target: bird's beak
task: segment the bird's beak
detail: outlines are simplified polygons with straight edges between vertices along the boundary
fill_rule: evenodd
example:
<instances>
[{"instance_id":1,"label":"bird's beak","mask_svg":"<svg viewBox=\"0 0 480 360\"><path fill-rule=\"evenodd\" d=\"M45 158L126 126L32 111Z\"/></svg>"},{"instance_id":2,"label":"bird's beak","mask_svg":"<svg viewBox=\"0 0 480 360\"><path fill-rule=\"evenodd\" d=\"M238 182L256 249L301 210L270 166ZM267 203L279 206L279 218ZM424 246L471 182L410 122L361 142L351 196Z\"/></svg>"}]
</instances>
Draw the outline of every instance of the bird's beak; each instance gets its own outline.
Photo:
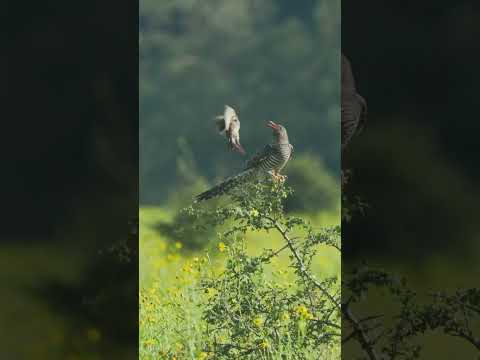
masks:
<instances>
[{"instance_id":1,"label":"bird's beak","mask_svg":"<svg viewBox=\"0 0 480 360\"><path fill-rule=\"evenodd\" d=\"M279 125L275 123L272 121L268 121L266 126L272 128L274 130L278 131L279 129Z\"/></svg>"}]
</instances>

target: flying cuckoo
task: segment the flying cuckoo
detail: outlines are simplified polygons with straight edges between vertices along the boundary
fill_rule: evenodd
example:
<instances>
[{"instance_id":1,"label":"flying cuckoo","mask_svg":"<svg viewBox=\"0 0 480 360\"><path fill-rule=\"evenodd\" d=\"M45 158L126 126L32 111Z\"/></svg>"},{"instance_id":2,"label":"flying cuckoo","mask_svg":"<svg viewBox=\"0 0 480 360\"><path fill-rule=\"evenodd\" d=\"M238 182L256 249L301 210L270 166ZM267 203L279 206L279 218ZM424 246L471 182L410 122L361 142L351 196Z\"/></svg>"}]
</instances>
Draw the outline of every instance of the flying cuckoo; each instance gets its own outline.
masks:
<instances>
[{"instance_id":1,"label":"flying cuckoo","mask_svg":"<svg viewBox=\"0 0 480 360\"><path fill-rule=\"evenodd\" d=\"M216 122L217 128L220 134L226 136L231 150L236 150L244 156L245 152L240 142L240 121L235 111L231 106L225 105L224 114L216 116Z\"/></svg>"}]
</instances>

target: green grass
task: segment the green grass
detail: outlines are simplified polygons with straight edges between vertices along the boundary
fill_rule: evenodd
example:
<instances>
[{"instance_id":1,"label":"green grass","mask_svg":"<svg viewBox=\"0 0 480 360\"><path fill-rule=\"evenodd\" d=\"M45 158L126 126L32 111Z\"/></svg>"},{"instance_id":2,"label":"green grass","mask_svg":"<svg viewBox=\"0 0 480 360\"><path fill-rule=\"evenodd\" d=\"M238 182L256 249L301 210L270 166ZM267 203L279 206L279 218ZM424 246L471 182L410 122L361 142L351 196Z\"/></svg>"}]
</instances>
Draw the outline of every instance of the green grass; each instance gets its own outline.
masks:
<instances>
[{"instance_id":1,"label":"green grass","mask_svg":"<svg viewBox=\"0 0 480 360\"><path fill-rule=\"evenodd\" d=\"M171 220L173 215L163 208L140 208L140 313L139 317L140 327L140 359L207 359L206 354L202 352L202 334L205 324L201 318L202 306L209 295L198 291L198 282L201 276L218 276L223 270L225 257L219 250L215 241L211 242L206 251L192 252L185 252L180 242L172 243L153 228L158 222ZM246 234L247 252L252 255L259 254L264 248L277 249L285 244L278 233L251 232ZM340 254L335 250L325 247L315 259L313 270L318 276L340 275ZM266 275L275 282L291 283L293 278L290 272L288 257L286 251L267 267ZM308 217L311 222L318 227L339 224L339 214L322 214ZM326 359L340 359L340 349L336 349L325 355ZM201 264L201 271L191 271L191 265Z\"/></svg>"},{"instance_id":2,"label":"green grass","mask_svg":"<svg viewBox=\"0 0 480 360\"><path fill-rule=\"evenodd\" d=\"M40 285L53 280L58 281L71 282L77 279L82 267L81 257L77 256L72 257L72 253L59 247L36 245L23 246L15 245L2 246L0 253L0 265L1 263L0 280L2 284L2 297L0 297L0 306L2 310L0 314L0 351L6 358L25 359L60 359L65 358L61 350L65 330L67 326L66 319L55 313L54 309L36 292Z\"/></svg>"}]
</instances>

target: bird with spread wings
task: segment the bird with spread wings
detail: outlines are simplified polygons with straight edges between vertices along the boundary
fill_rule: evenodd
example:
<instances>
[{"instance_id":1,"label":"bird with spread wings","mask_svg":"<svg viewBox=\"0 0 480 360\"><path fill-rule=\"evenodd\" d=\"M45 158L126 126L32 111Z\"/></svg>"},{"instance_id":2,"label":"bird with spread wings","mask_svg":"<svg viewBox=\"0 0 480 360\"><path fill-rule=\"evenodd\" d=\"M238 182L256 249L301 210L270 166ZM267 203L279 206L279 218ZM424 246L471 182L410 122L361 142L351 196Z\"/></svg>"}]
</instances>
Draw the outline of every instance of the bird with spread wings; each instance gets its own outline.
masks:
<instances>
[{"instance_id":1,"label":"bird with spread wings","mask_svg":"<svg viewBox=\"0 0 480 360\"><path fill-rule=\"evenodd\" d=\"M219 115L215 117L216 125L218 130L221 135L225 135L228 141L231 150L235 150L239 152L243 155L245 154L245 151L240 143L240 121L235 111L231 106L225 105L224 111L224 115Z\"/></svg>"}]
</instances>

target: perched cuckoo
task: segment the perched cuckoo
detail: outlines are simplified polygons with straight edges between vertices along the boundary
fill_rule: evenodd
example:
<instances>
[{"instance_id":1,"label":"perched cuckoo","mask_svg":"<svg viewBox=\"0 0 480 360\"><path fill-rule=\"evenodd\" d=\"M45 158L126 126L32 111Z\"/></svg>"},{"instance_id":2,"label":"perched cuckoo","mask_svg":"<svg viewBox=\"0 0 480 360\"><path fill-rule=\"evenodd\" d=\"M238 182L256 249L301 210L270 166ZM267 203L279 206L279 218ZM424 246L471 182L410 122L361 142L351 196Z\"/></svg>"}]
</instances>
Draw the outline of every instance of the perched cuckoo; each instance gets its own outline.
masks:
<instances>
[{"instance_id":1,"label":"perched cuckoo","mask_svg":"<svg viewBox=\"0 0 480 360\"><path fill-rule=\"evenodd\" d=\"M357 93L355 82L349 60L342 54L341 57L341 145L342 153L355 134L362 130L366 121L367 107L365 99Z\"/></svg>"},{"instance_id":2,"label":"perched cuckoo","mask_svg":"<svg viewBox=\"0 0 480 360\"><path fill-rule=\"evenodd\" d=\"M226 136L230 147L230 149L239 151L244 156L245 152L240 142L240 121L235 111L231 106L225 105L224 115L219 115L215 118L216 122L217 128L220 134Z\"/></svg>"},{"instance_id":3,"label":"perched cuckoo","mask_svg":"<svg viewBox=\"0 0 480 360\"><path fill-rule=\"evenodd\" d=\"M291 157L293 151L293 147L289 142L287 131L282 125L269 121L266 125L273 130L273 136L274 140L272 144L266 145L263 150L259 152L246 162L246 166L243 171L233 176L228 178L221 183L206 191L196 197L196 202L206 200L226 193L232 189L241 185L253 179L261 176L265 174L270 174L276 181L284 181L286 176L280 174L280 172L285 166Z\"/></svg>"}]
</instances>

